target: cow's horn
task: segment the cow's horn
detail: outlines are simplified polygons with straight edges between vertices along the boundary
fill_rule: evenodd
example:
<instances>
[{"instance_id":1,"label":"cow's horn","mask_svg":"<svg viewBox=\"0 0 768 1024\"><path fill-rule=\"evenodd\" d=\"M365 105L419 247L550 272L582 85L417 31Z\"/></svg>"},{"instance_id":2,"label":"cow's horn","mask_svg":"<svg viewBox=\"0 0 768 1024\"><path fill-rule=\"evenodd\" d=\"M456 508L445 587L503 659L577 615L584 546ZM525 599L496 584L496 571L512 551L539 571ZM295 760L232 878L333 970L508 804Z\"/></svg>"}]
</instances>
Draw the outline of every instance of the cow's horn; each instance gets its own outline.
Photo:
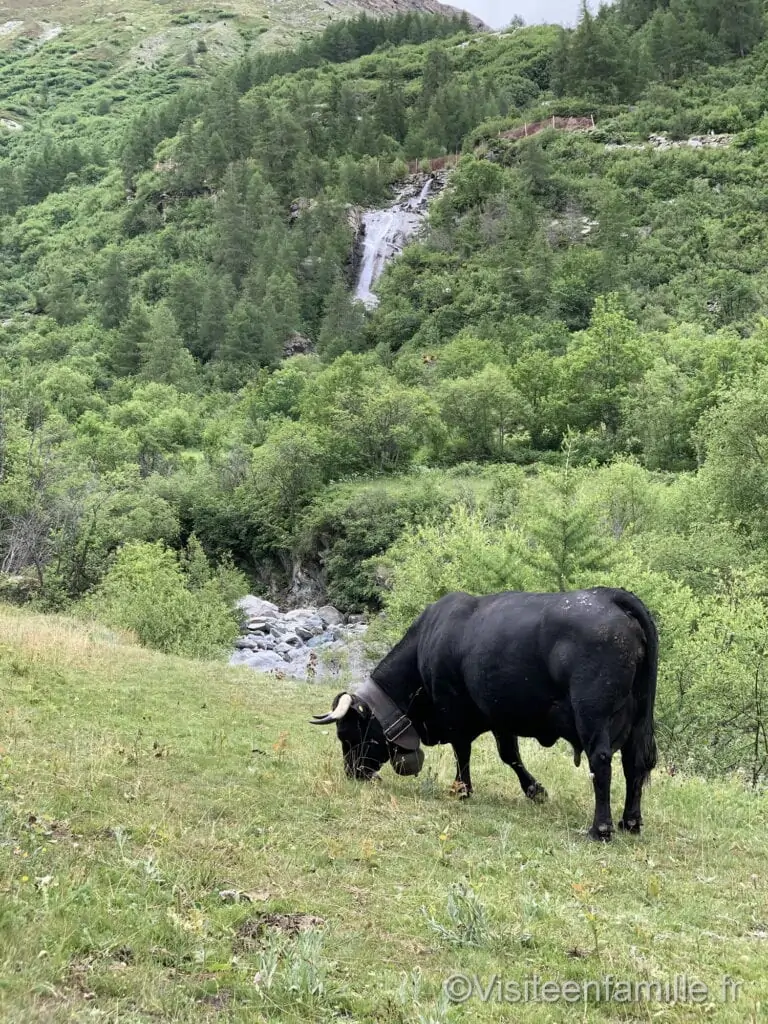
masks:
<instances>
[{"instance_id":1,"label":"cow's horn","mask_svg":"<svg viewBox=\"0 0 768 1024\"><path fill-rule=\"evenodd\" d=\"M314 716L310 724L320 725L338 721L346 715L352 705L353 699L352 694L344 693L339 700L337 707L327 714L320 716Z\"/></svg>"}]
</instances>

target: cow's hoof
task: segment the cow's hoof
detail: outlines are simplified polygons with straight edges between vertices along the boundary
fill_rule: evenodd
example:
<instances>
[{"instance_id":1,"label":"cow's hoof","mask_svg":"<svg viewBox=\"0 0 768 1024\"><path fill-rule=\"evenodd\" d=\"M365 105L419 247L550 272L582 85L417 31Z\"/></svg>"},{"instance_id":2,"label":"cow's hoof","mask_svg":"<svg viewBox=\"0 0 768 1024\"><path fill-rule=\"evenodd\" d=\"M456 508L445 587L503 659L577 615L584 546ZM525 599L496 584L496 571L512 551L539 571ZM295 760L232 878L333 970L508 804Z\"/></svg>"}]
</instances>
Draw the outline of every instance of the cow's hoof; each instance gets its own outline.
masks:
<instances>
[{"instance_id":1,"label":"cow's hoof","mask_svg":"<svg viewBox=\"0 0 768 1024\"><path fill-rule=\"evenodd\" d=\"M537 803L545 803L548 799L548 794L545 788L538 782L535 782L526 789L526 797Z\"/></svg>"},{"instance_id":2,"label":"cow's hoof","mask_svg":"<svg viewBox=\"0 0 768 1024\"><path fill-rule=\"evenodd\" d=\"M633 817L629 819L621 819L618 824L619 829L630 834L639 834L643 823L641 818L634 819Z\"/></svg>"},{"instance_id":3,"label":"cow's hoof","mask_svg":"<svg viewBox=\"0 0 768 1024\"><path fill-rule=\"evenodd\" d=\"M602 842L609 842L612 838L612 828L608 825L601 825L596 828L592 826L589 831L589 836L591 840Z\"/></svg>"},{"instance_id":4,"label":"cow's hoof","mask_svg":"<svg viewBox=\"0 0 768 1024\"><path fill-rule=\"evenodd\" d=\"M459 799L467 799L471 797L473 791L463 782L454 781L449 790L449 795L457 797Z\"/></svg>"}]
</instances>

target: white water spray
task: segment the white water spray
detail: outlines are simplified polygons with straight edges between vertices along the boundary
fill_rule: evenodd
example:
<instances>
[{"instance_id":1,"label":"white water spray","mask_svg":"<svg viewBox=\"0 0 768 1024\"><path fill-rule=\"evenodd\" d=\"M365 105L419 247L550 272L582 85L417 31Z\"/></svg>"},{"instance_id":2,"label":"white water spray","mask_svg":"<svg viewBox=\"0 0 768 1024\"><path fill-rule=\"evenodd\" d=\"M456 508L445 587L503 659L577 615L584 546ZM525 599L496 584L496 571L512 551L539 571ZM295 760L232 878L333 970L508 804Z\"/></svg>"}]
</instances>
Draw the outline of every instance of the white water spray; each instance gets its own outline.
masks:
<instances>
[{"instance_id":1,"label":"white water spray","mask_svg":"<svg viewBox=\"0 0 768 1024\"><path fill-rule=\"evenodd\" d=\"M429 177L418 192L414 192L412 185L402 190L394 204L387 208L379 210L367 210L361 219L364 227L363 251L355 293L355 297L370 309L378 305L378 298L371 290L389 261L400 253L408 241L417 233L423 222L427 211L428 198L434 179Z\"/></svg>"}]
</instances>

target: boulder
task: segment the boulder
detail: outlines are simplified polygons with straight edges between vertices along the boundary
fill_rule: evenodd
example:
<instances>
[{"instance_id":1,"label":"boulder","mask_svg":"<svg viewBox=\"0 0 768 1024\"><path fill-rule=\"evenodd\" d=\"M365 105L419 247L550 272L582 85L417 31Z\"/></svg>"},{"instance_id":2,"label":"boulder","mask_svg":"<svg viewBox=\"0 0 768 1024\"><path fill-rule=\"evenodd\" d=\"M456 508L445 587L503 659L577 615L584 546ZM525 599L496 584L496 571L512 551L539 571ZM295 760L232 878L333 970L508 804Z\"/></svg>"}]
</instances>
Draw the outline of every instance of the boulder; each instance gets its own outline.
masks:
<instances>
[{"instance_id":1,"label":"boulder","mask_svg":"<svg viewBox=\"0 0 768 1024\"><path fill-rule=\"evenodd\" d=\"M317 614L315 608L309 607L293 609L285 613L283 617L285 620L293 622L294 621L302 620L313 617Z\"/></svg>"},{"instance_id":2,"label":"boulder","mask_svg":"<svg viewBox=\"0 0 768 1024\"><path fill-rule=\"evenodd\" d=\"M277 643L274 637L268 634L264 635L258 635L248 638L255 642L252 649L272 651L276 649Z\"/></svg>"},{"instance_id":3,"label":"boulder","mask_svg":"<svg viewBox=\"0 0 768 1024\"><path fill-rule=\"evenodd\" d=\"M315 344L311 339L298 333L294 332L287 340L284 344L283 351L284 358L290 358L291 356L313 354L315 351Z\"/></svg>"},{"instance_id":4,"label":"boulder","mask_svg":"<svg viewBox=\"0 0 768 1024\"><path fill-rule=\"evenodd\" d=\"M315 615L297 622L295 626L295 632L302 640L307 641L313 637L322 633L324 628L322 620Z\"/></svg>"},{"instance_id":5,"label":"boulder","mask_svg":"<svg viewBox=\"0 0 768 1024\"><path fill-rule=\"evenodd\" d=\"M250 636L239 637L235 642L235 648L239 650L258 650L261 646L261 641L265 638Z\"/></svg>"},{"instance_id":6,"label":"boulder","mask_svg":"<svg viewBox=\"0 0 768 1024\"><path fill-rule=\"evenodd\" d=\"M262 617L249 619L246 625L247 628L250 633L260 633L265 634L270 632L271 626L271 621Z\"/></svg>"},{"instance_id":7,"label":"boulder","mask_svg":"<svg viewBox=\"0 0 768 1024\"><path fill-rule=\"evenodd\" d=\"M346 639L363 637L367 631L367 626L361 623L360 624L356 624L346 627L343 635Z\"/></svg>"},{"instance_id":8,"label":"boulder","mask_svg":"<svg viewBox=\"0 0 768 1024\"><path fill-rule=\"evenodd\" d=\"M325 627L336 625L340 625L344 623L344 615L332 605L326 605L318 609L317 614Z\"/></svg>"},{"instance_id":9,"label":"boulder","mask_svg":"<svg viewBox=\"0 0 768 1024\"><path fill-rule=\"evenodd\" d=\"M306 647L309 649L314 649L322 646L331 644L336 638L329 632L324 632L324 633L314 636L307 640Z\"/></svg>"},{"instance_id":10,"label":"boulder","mask_svg":"<svg viewBox=\"0 0 768 1024\"><path fill-rule=\"evenodd\" d=\"M265 672L276 670L284 670L287 664L280 655L273 651L259 651L247 652L243 651L233 656L232 664L246 665L253 670ZM236 656L238 661L233 661Z\"/></svg>"},{"instance_id":11,"label":"boulder","mask_svg":"<svg viewBox=\"0 0 768 1024\"><path fill-rule=\"evenodd\" d=\"M288 647L286 652L283 655L283 657L291 666L302 660L306 660L308 653L308 648L302 645L303 646L292 647Z\"/></svg>"},{"instance_id":12,"label":"boulder","mask_svg":"<svg viewBox=\"0 0 768 1024\"><path fill-rule=\"evenodd\" d=\"M239 600L237 604L244 612L247 619L261 619L274 617L280 614L278 607L270 602L252 595L247 595Z\"/></svg>"},{"instance_id":13,"label":"boulder","mask_svg":"<svg viewBox=\"0 0 768 1024\"><path fill-rule=\"evenodd\" d=\"M270 623L269 630L270 634L277 639L280 640L286 635L294 632L293 625L277 620Z\"/></svg>"},{"instance_id":14,"label":"boulder","mask_svg":"<svg viewBox=\"0 0 768 1024\"><path fill-rule=\"evenodd\" d=\"M302 646L302 641L295 631L284 635L280 638L282 643L291 647Z\"/></svg>"},{"instance_id":15,"label":"boulder","mask_svg":"<svg viewBox=\"0 0 768 1024\"><path fill-rule=\"evenodd\" d=\"M362 678L367 670L367 658L360 641L367 630L367 617L363 615L350 616L348 625L341 611L329 604L318 608L311 605L311 598L304 597L306 604L283 613L272 603L249 594L238 602L247 623L242 635L235 642L230 664L241 665L266 673L274 672L300 680L311 681L338 677L342 669Z\"/></svg>"}]
</instances>

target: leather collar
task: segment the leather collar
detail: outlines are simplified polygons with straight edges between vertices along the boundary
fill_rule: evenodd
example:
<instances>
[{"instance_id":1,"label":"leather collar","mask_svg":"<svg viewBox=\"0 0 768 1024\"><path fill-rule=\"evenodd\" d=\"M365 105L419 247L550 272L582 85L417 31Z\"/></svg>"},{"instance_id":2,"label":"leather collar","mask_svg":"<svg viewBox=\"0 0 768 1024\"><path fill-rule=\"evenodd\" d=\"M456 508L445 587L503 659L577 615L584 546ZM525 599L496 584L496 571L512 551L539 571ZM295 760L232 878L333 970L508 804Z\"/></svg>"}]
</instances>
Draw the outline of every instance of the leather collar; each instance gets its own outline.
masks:
<instances>
[{"instance_id":1,"label":"leather collar","mask_svg":"<svg viewBox=\"0 0 768 1024\"><path fill-rule=\"evenodd\" d=\"M381 726L388 741L407 750L415 750L419 748L421 743L419 735L411 721L372 679L367 679L353 691L355 697L360 699L368 705Z\"/></svg>"}]
</instances>

